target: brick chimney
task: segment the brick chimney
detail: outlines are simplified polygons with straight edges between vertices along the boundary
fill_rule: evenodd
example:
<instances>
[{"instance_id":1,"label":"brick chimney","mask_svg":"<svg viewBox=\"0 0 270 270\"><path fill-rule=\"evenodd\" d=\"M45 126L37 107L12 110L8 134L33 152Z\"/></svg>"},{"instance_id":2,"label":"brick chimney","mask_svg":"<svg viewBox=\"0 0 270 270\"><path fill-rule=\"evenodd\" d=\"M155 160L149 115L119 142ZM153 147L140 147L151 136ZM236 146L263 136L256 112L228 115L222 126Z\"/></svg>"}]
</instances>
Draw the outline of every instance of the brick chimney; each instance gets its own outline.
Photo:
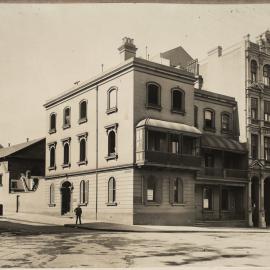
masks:
<instances>
[{"instance_id":1,"label":"brick chimney","mask_svg":"<svg viewBox=\"0 0 270 270\"><path fill-rule=\"evenodd\" d=\"M118 49L120 53L121 61L125 61L133 57L136 57L136 53L137 49L133 42L134 40L128 37L125 37L122 39L123 43Z\"/></svg>"}]
</instances>

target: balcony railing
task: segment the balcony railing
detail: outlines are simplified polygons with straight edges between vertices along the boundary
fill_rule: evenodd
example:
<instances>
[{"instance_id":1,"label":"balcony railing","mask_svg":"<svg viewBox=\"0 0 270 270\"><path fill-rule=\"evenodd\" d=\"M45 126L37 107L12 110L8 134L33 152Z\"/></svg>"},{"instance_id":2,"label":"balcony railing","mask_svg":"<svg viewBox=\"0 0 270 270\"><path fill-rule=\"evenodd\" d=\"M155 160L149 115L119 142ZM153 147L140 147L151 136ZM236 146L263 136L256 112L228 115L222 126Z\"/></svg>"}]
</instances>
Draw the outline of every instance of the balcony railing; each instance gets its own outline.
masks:
<instances>
[{"instance_id":1,"label":"balcony railing","mask_svg":"<svg viewBox=\"0 0 270 270\"><path fill-rule=\"evenodd\" d=\"M247 170L235 169L228 169L218 168L204 167L206 168L202 168L199 173L199 177L215 177L224 179L225 178L233 178L246 179L248 175L247 174Z\"/></svg>"},{"instance_id":2,"label":"balcony railing","mask_svg":"<svg viewBox=\"0 0 270 270\"><path fill-rule=\"evenodd\" d=\"M152 163L168 165L180 166L189 167L200 167L201 165L201 157L199 156L185 155L180 155L166 152L150 151L145 151L144 154L144 162L147 163L147 162Z\"/></svg>"}]
</instances>

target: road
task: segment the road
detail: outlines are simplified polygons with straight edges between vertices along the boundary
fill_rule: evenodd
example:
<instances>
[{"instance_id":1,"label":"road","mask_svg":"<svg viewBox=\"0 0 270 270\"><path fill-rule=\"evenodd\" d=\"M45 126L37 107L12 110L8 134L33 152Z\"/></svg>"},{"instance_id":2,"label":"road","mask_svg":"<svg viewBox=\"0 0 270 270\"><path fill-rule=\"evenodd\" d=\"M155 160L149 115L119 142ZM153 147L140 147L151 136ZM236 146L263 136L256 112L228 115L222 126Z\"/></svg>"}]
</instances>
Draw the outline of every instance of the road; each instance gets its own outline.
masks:
<instances>
[{"instance_id":1,"label":"road","mask_svg":"<svg viewBox=\"0 0 270 270\"><path fill-rule=\"evenodd\" d=\"M181 233L110 233L55 226L34 226L0 221L0 267L33 267L37 268L48 267L117 267L144 267L187 266L201 267L218 266L228 267L233 266L245 267L250 266L268 266L270 262L270 244L270 233Z\"/></svg>"}]
</instances>

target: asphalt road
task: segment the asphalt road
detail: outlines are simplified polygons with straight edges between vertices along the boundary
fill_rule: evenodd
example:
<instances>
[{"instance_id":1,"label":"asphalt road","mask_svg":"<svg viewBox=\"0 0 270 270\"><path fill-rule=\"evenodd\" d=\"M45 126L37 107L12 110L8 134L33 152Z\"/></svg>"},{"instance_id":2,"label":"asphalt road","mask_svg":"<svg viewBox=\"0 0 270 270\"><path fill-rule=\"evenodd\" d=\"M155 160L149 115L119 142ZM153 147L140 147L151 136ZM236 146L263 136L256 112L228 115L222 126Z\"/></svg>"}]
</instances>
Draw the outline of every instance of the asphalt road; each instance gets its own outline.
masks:
<instances>
[{"instance_id":1,"label":"asphalt road","mask_svg":"<svg viewBox=\"0 0 270 270\"><path fill-rule=\"evenodd\" d=\"M264 233L148 233L110 233L71 228L60 226L34 226L0 221L0 267L53 267L144 267L187 266L201 267L218 266L239 266L243 267L254 266L268 266L270 262L270 244L270 233Z\"/></svg>"}]
</instances>

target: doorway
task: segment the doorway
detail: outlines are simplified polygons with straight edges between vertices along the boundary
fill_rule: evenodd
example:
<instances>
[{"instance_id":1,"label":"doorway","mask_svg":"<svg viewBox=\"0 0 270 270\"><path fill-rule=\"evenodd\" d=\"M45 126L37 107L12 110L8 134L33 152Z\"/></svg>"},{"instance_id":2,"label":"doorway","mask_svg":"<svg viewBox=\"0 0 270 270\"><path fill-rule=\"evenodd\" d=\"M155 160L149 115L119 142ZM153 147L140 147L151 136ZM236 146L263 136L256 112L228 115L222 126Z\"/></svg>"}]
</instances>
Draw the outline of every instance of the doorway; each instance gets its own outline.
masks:
<instances>
[{"instance_id":1,"label":"doorway","mask_svg":"<svg viewBox=\"0 0 270 270\"><path fill-rule=\"evenodd\" d=\"M67 181L63 183L61 189L61 197L62 201L61 206L61 215L64 215L70 212L71 208L71 188L72 186L70 182L68 181Z\"/></svg>"},{"instance_id":2,"label":"doorway","mask_svg":"<svg viewBox=\"0 0 270 270\"><path fill-rule=\"evenodd\" d=\"M251 180L251 198L252 214L252 218L254 228L259 226L259 180L257 177L253 177Z\"/></svg>"},{"instance_id":3,"label":"doorway","mask_svg":"<svg viewBox=\"0 0 270 270\"><path fill-rule=\"evenodd\" d=\"M264 182L264 204L265 214L265 218L266 226L270 226L270 178L266 178Z\"/></svg>"}]
</instances>

